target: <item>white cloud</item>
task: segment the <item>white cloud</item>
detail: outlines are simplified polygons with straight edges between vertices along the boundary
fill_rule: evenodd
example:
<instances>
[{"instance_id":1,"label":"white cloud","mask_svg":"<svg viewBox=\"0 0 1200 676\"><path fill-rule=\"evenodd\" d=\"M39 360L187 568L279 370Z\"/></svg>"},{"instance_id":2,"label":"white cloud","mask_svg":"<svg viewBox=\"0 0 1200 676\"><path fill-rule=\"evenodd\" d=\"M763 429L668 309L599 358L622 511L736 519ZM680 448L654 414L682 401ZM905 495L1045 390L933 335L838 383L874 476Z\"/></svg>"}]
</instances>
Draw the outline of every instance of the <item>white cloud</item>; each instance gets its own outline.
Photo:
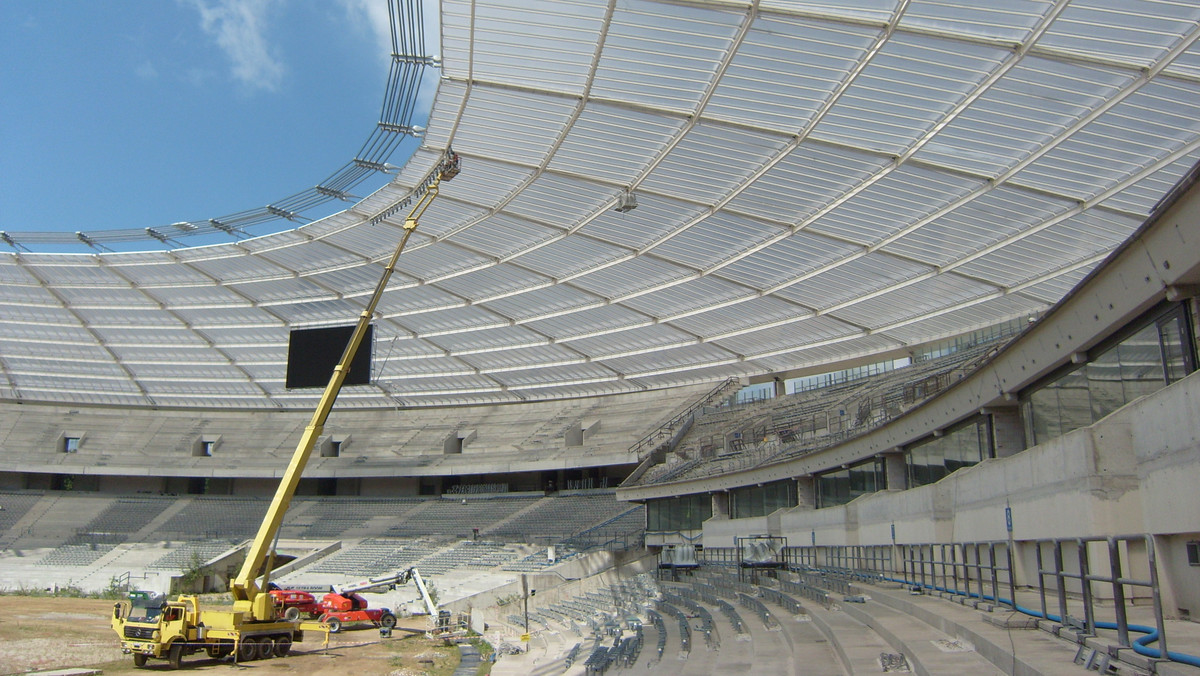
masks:
<instances>
[{"instance_id":1,"label":"white cloud","mask_svg":"<svg viewBox=\"0 0 1200 676\"><path fill-rule=\"evenodd\" d=\"M232 63L232 71L235 78L252 88L273 91L279 87L284 73L284 65L272 52L264 35L267 13L277 0L187 0L200 14L202 29L213 38Z\"/></svg>"},{"instance_id":2,"label":"white cloud","mask_svg":"<svg viewBox=\"0 0 1200 676\"><path fill-rule=\"evenodd\" d=\"M339 0L352 24L367 29L373 36L380 59L390 65L392 52L391 31L391 20L388 9L388 0Z\"/></svg>"}]
</instances>

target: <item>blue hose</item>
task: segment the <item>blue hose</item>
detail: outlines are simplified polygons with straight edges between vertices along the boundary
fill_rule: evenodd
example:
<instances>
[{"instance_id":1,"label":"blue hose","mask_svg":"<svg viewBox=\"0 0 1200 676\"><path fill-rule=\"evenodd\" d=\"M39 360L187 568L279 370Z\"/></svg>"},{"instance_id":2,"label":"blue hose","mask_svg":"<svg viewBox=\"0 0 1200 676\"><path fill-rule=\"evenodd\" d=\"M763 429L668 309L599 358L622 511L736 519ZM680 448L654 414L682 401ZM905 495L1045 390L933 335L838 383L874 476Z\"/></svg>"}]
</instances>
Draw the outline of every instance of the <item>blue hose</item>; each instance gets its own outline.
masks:
<instances>
[{"instance_id":1,"label":"blue hose","mask_svg":"<svg viewBox=\"0 0 1200 676\"><path fill-rule=\"evenodd\" d=\"M1128 624L1127 629L1134 632L1147 634L1133 641L1132 648L1137 654L1157 659L1162 659L1162 650L1147 647L1147 645L1159 641L1158 629L1142 625ZM991 596L965 592L922 584L921 586L938 591L996 602L1011 607L1024 614L1061 623L1063 619L1056 615L1043 613L1014 604L1011 600L1002 598L998 600ZM1200 668L1200 657L1173 651L1166 651L1166 659ZM1096 621L1094 626L1105 629L1118 630L1118 624L1111 622ZM906 585L913 584L901 579L881 577L886 580Z\"/></svg>"}]
</instances>

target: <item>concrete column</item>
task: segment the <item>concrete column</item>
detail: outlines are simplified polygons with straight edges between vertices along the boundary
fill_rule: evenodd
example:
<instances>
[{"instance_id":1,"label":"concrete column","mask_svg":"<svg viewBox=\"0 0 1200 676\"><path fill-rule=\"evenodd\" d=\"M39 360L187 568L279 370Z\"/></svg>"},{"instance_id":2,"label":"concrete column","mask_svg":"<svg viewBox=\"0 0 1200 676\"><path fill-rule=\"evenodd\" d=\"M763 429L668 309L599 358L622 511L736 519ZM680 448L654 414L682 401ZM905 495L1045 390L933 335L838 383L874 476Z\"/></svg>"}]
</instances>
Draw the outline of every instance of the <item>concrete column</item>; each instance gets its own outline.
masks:
<instances>
[{"instance_id":1,"label":"concrete column","mask_svg":"<svg viewBox=\"0 0 1200 676\"><path fill-rule=\"evenodd\" d=\"M717 519L729 519L729 494L725 492L715 492L711 494L712 508L712 518Z\"/></svg>"},{"instance_id":2,"label":"concrete column","mask_svg":"<svg viewBox=\"0 0 1200 676\"><path fill-rule=\"evenodd\" d=\"M898 447L883 454L887 484L888 490L904 490L909 488L907 470L903 451Z\"/></svg>"},{"instance_id":3,"label":"concrete column","mask_svg":"<svg viewBox=\"0 0 1200 676\"><path fill-rule=\"evenodd\" d=\"M786 395L786 386L783 380L779 377L774 377L773 381L774 383L774 397L781 397Z\"/></svg>"},{"instance_id":4,"label":"concrete column","mask_svg":"<svg viewBox=\"0 0 1200 676\"><path fill-rule=\"evenodd\" d=\"M797 507L805 509L816 509L816 498L815 479L810 475L796 478L797 500Z\"/></svg>"},{"instance_id":5,"label":"concrete column","mask_svg":"<svg viewBox=\"0 0 1200 676\"><path fill-rule=\"evenodd\" d=\"M991 415L992 439L995 455L998 458L1008 457L1026 449L1024 427L1020 414L1020 408L1012 407L987 409L985 413Z\"/></svg>"}]
</instances>

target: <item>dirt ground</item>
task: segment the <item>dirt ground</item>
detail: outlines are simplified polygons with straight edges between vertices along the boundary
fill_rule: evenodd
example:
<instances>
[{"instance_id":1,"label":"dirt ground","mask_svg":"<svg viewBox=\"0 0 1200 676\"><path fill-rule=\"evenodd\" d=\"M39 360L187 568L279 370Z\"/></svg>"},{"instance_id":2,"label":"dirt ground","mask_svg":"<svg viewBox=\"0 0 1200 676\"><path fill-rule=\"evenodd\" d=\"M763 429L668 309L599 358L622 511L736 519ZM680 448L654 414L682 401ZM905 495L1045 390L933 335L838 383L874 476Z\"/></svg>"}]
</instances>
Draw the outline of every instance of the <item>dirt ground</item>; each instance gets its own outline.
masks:
<instances>
[{"instance_id":1,"label":"dirt ground","mask_svg":"<svg viewBox=\"0 0 1200 676\"><path fill-rule=\"evenodd\" d=\"M98 668L105 674L148 674L171 671L165 660L150 660L144 668L134 668L131 656L121 654L118 638L108 624L113 601L93 599L11 596L0 596L0 675L74 667ZM323 637L310 632L303 643L294 644L290 656L234 665L229 658L221 661L210 659L202 652L185 658L181 672L237 672L267 676L292 674L319 675L410 676L424 675L449 676L459 664L459 652L455 646L395 629L392 638L381 639L376 629L366 625L363 629L347 629L330 637L328 649L321 646Z\"/></svg>"}]
</instances>

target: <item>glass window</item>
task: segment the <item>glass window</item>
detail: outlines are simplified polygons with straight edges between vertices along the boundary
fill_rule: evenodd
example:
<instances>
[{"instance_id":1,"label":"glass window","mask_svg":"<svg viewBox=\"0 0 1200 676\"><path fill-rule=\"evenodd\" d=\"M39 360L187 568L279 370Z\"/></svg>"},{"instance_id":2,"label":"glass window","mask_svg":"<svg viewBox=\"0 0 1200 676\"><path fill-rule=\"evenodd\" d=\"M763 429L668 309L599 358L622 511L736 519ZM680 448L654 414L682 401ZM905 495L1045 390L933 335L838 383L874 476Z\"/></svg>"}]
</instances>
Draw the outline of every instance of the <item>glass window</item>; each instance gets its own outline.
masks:
<instances>
[{"instance_id":1,"label":"glass window","mask_svg":"<svg viewBox=\"0 0 1200 676\"><path fill-rule=\"evenodd\" d=\"M820 474L816 476L817 500L818 508L834 506L848 503L859 496L876 492L886 487L886 474L884 461L880 459L869 459L842 469Z\"/></svg>"},{"instance_id":2,"label":"glass window","mask_svg":"<svg viewBox=\"0 0 1200 676\"><path fill-rule=\"evenodd\" d=\"M1032 443L1040 443L1094 423L1134 400L1155 391L1195 370L1194 347L1184 306L1178 305L1092 358L1084 365L1038 388L1027 396L1024 408L1027 435Z\"/></svg>"},{"instance_id":3,"label":"glass window","mask_svg":"<svg viewBox=\"0 0 1200 676\"><path fill-rule=\"evenodd\" d=\"M706 494L701 494L647 501L647 531L670 532L684 530L700 530L704 521L711 518L711 497Z\"/></svg>"},{"instance_id":4,"label":"glass window","mask_svg":"<svg viewBox=\"0 0 1200 676\"><path fill-rule=\"evenodd\" d=\"M942 435L913 445L905 452L910 488L934 483L956 470L974 465L991 456L992 452L986 419L981 417L951 430Z\"/></svg>"},{"instance_id":5,"label":"glass window","mask_svg":"<svg viewBox=\"0 0 1200 676\"><path fill-rule=\"evenodd\" d=\"M66 436L63 439L63 452L68 453L75 453L79 450L81 438L80 437Z\"/></svg>"}]
</instances>

